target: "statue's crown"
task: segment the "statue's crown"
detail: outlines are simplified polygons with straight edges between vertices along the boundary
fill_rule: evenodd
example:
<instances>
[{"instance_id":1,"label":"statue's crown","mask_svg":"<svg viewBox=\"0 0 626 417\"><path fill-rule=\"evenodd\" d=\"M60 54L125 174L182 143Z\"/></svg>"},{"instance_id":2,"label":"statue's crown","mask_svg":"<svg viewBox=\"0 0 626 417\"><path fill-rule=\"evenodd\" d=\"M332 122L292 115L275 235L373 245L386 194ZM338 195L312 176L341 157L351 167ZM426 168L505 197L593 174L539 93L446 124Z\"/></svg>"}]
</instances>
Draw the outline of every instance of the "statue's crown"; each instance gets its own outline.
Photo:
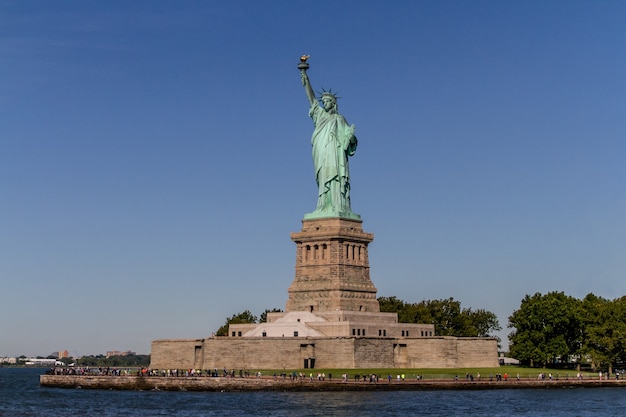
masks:
<instances>
[{"instance_id":1,"label":"statue's crown","mask_svg":"<svg viewBox=\"0 0 626 417\"><path fill-rule=\"evenodd\" d=\"M318 92L320 100L324 98L325 97L331 97L335 102L341 97L337 95L338 94L332 92L332 88L327 91L322 87L322 92Z\"/></svg>"}]
</instances>

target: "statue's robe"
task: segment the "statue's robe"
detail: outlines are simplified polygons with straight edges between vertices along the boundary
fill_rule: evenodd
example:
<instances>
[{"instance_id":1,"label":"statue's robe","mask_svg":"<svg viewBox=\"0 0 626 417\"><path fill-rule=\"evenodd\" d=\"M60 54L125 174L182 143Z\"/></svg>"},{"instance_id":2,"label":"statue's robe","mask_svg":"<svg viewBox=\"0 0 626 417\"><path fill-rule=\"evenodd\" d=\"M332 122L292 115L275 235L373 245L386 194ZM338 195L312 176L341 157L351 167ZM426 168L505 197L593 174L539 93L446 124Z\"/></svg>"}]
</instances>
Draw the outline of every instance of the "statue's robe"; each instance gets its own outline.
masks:
<instances>
[{"instance_id":1,"label":"statue's robe","mask_svg":"<svg viewBox=\"0 0 626 417\"><path fill-rule=\"evenodd\" d=\"M351 212L350 203L350 187L348 158L356 153L357 143L357 138L353 135L352 130L343 116L338 113L328 113L315 102L311 107L309 113L313 120L315 127L311 140L316 182L319 190L317 207L316 211L331 212Z\"/></svg>"}]
</instances>

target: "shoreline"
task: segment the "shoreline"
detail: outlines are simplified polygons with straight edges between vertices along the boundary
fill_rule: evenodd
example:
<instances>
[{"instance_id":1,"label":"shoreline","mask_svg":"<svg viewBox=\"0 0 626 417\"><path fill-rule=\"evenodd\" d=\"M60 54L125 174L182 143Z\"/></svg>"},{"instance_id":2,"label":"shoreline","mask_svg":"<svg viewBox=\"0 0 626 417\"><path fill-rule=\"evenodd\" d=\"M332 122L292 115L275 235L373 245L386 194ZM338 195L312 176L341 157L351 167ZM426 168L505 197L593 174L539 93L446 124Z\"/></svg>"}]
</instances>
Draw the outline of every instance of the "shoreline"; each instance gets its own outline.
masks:
<instances>
[{"instance_id":1,"label":"shoreline","mask_svg":"<svg viewBox=\"0 0 626 417\"><path fill-rule=\"evenodd\" d=\"M536 389L626 387L626 379L616 380L579 379L540 380L528 379L501 381L478 380L471 381L461 380L457 381L445 380L414 380L396 381L380 380L376 382L362 381L320 380L296 380L268 377L251 377L247 378L231 377L178 377L134 376L97 376L75 375L47 375L40 375L40 383L41 387L57 388L123 390L146 391L197 391L220 392L289 391L323 392L338 391L414 391L437 390L481 390L504 389Z\"/></svg>"}]
</instances>

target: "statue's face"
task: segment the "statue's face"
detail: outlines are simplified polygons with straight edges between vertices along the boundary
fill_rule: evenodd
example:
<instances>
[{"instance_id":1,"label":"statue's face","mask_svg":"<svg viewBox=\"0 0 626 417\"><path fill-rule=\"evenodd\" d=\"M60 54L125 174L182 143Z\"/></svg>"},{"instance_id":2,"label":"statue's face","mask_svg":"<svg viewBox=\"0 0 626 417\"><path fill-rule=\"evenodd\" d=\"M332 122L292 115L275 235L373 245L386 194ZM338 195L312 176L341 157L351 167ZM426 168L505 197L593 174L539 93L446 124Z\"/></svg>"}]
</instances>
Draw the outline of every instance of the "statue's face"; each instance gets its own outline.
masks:
<instances>
[{"instance_id":1,"label":"statue's face","mask_svg":"<svg viewBox=\"0 0 626 417\"><path fill-rule=\"evenodd\" d=\"M335 106L335 102L332 98L328 97L323 97L322 100L323 105L326 112L330 112L330 111L334 110Z\"/></svg>"}]
</instances>

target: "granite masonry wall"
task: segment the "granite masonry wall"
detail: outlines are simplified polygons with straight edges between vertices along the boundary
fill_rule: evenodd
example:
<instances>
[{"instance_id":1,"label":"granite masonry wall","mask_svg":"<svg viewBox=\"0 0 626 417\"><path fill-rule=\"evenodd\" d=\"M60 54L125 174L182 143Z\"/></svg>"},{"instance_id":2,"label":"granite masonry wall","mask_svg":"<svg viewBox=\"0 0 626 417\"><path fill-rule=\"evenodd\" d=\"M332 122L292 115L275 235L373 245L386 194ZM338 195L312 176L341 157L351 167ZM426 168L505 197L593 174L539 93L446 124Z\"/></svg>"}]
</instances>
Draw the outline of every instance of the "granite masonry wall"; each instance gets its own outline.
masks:
<instances>
[{"instance_id":1,"label":"granite masonry wall","mask_svg":"<svg viewBox=\"0 0 626 417\"><path fill-rule=\"evenodd\" d=\"M489 338L430 337L409 339L401 339L366 337L360 338L323 337L319 338L241 338L216 337L203 339L170 339L153 341L151 351L151 368L204 369L301 369L314 358L314 368L449 368L472 367L498 367L497 340Z\"/></svg>"}]
</instances>

